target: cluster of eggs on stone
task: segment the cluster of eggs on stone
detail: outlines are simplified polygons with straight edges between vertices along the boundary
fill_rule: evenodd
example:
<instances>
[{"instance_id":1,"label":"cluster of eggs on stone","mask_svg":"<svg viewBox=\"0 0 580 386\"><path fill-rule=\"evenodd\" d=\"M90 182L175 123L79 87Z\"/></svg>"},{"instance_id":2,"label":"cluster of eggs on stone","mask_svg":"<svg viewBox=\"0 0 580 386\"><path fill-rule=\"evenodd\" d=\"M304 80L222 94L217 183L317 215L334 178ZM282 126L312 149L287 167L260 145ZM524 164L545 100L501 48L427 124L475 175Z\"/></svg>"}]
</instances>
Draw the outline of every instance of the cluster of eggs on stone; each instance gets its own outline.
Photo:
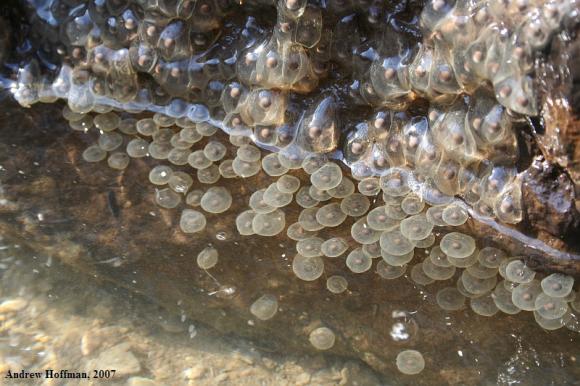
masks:
<instances>
[{"instance_id":1,"label":"cluster of eggs on stone","mask_svg":"<svg viewBox=\"0 0 580 386\"><path fill-rule=\"evenodd\" d=\"M233 7L264 7L261 0L253 0L237 6L227 1L195 0L89 1L87 6L73 7L74 2L54 0L46 3L52 26L37 20L36 30L59 35L62 46L55 50L66 60L56 76L42 74L38 61L31 60L20 69L14 94L22 105L64 98L69 102L63 113L73 130L98 132L98 140L81 154L86 162L105 162L115 170L128 168L132 159L147 157L157 163L148 174L154 202L163 209L180 208L179 227L186 235L204 231L209 216L231 211L234 197L220 180L268 175L270 184L257 187L242 210L234 215L239 236L286 237L296 242L292 270L296 277L307 282L321 279L328 259L341 259L350 273L361 274L373 270L382 278L391 281L406 275L419 287L439 281L456 283L438 291L434 299L443 310L456 311L468 306L479 315L532 311L538 324L549 330L571 325L573 310L580 313L572 278L558 273L541 278L520 259L492 246L479 246L474 238L451 227L460 227L470 218L469 211L507 223L518 223L522 217L520 184L514 164L518 154L515 130L518 114L537 114L532 65L536 51L546 46L551 35L561 27L574 1L544 3L491 1L461 2L433 0L426 3L420 17L424 41L418 46L416 38L403 37L392 45L382 35L402 36L407 27L396 29L385 8L346 1L330 1L315 5L302 0L277 0L274 27L263 26L254 16L223 24ZM370 118L342 129L339 110L345 101L379 108ZM265 293L253 300L249 313L266 322L278 313L278 297ZM296 103L297 95L314 92L334 67L336 79L353 78L349 86ZM398 354L395 365L405 374L418 374L426 365L421 353L407 349ZM311 331L308 338L313 347L323 350L333 347L338 337L324 325ZM197 266L206 271L218 264L218 251L210 245L197 253ZM332 275L325 279L327 291L338 296L348 291L347 275ZM424 115L390 111L405 109L418 95L432 102ZM294 223L287 218L289 206L302 208ZM229 143L221 143L216 132L221 129L229 135ZM348 226L350 235L337 236L332 229ZM358 47L367 33L374 47ZM352 172L344 176L341 160ZM365 15L361 22L353 12Z\"/></svg>"}]
</instances>

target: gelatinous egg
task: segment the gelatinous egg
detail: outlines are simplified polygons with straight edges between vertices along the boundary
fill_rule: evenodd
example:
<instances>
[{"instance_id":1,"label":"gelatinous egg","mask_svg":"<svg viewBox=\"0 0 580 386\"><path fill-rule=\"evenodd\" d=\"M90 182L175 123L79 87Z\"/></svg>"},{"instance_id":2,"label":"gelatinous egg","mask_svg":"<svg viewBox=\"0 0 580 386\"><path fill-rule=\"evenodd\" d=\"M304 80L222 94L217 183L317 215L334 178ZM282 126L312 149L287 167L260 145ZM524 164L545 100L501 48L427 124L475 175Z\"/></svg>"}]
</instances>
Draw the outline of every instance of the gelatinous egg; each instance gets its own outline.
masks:
<instances>
[{"instance_id":1,"label":"gelatinous egg","mask_svg":"<svg viewBox=\"0 0 580 386\"><path fill-rule=\"evenodd\" d=\"M473 311L477 314L484 316L490 317L496 314L499 310L494 301L490 295L476 297L470 299L470 306Z\"/></svg>"},{"instance_id":2,"label":"gelatinous egg","mask_svg":"<svg viewBox=\"0 0 580 386\"><path fill-rule=\"evenodd\" d=\"M296 192L300 187L300 181L298 178L291 175L285 174L280 177L276 182L278 190L284 193L288 193L292 194Z\"/></svg>"},{"instance_id":3,"label":"gelatinous egg","mask_svg":"<svg viewBox=\"0 0 580 386\"><path fill-rule=\"evenodd\" d=\"M541 287L544 293L552 297L563 298L569 295L572 291L574 283L574 279L573 277L558 273L554 273L544 278L541 282Z\"/></svg>"},{"instance_id":4,"label":"gelatinous egg","mask_svg":"<svg viewBox=\"0 0 580 386\"><path fill-rule=\"evenodd\" d=\"M168 188L158 189L155 192L155 200L156 204L163 208L170 209L177 207L181 201L181 195L172 190Z\"/></svg>"},{"instance_id":5,"label":"gelatinous egg","mask_svg":"<svg viewBox=\"0 0 580 386\"><path fill-rule=\"evenodd\" d=\"M414 283L421 285L427 285L431 284L435 281L434 280L425 275L422 267L422 263L420 263L413 266L410 273L411 281L412 279Z\"/></svg>"},{"instance_id":6,"label":"gelatinous egg","mask_svg":"<svg viewBox=\"0 0 580 386\"><path fill-rule=\"evenodd\" d=\"M414 194L410 194L405 197L401 203L401 207L404 212L409 215L415 215L421 212L425 206L425 202L421 198Z\"/></svg>"},{"instance_id":7,"label":"gelatinous egg","mask_svg":"<svg viewBox=\"0 0 580 386\"><path fill-rule=\"evenodd\" d=\"M347 216L341 209L340 204L336 203L330 203L318 209L316 213L316 220L322 225L326 227L335 227L343 223Z\"/></svg>"},{"instance_id":8,"label":"gelatinous egg","mask_svg":"<svg viewBox=\"0 0 580 386\"><path fill-rule=\"evenodd\" d=\"M322 255L321 247L324 240L318 237L309 237L298 241L296 245L296 249L298 253L306 257L313 257Z\"/></svg>"},{"instance_id":9,"label":"gelatinous egg","mask_svg":"<svg viewBox=\"0 0 580 386\"><path fill-rule=\"evenodd\" d=\"M252 222L252 228L254 232L258 235L263 236L273 236L279 233L284 229L285 225L285 215L283 211L277 209L270 213L258 213L254 218Z\"/></svg>"},{"instance_id":10,"label":"gelatinous egg","mask_svg":"<svg viewBox=\"0 0 580 386\"><path fill-rule=\"evenodd\" d=\"M335 275L328 278L326 284L327 289L331 292L335 294L339 294L342 293L347 290L348 286L348 282L343 276Z\"/></svg>"},{"instance_id":11,"label":"gelatinous egg","mask_svg":"<svg viewBox=\"0 0 580 386\"><path fill-rule=\"evenodd\" d=\"M229 209L232 203L232 197L228 190L224 187L210 187L203 195L200 203L203 210L210 213L222 213Z\"/></svg>"},{"instance_id":12,"label":"gelatinous egg","mask_svg":"<svg viewBox=\"0 0 580 386\"><path fill-rule=\"evenodd\" d=\"M372 259L363 252L361 248L357 248L350 252L346 259L346 265L352 272L357 273L362 273L367 271L371 268L372 264Z\"/></svg>"},{"instance_id":13,"label":"gelatinous egg","mask_svg":"<svg viewBox=\"0 0 580 386\"><path fill-rule=\"evenodd\" d=\"M332 162L328 162L317 170L310 176L310 180L313 186L321 190L328 190L337 187L340 183L343 177L342 175L342 171L338 165Z\"/></svg>"},{"instance_id":14,"label":"gelatinous egg","mask_svg":"<svg viewBox=\"0 0 580 386\"><path fill-rule=\"evenodd\" d=\"M319 327L312 331L309 336L309 340L312 345L319 350L327 350L333 347L335 342L335 335L332 330L326 327Z\"/></svg>"},{"instance_id":15,"label":"gelatinous egg","mask_svg":"<svg viewBox=\"0 0 580 386\"><path fill-rule=\"evenodd\" d=\"M499 310L503 312L511 315L519 313L522 310L512 302L512 294L504 287L503 283L499 283L494 290L491 296Z\"/></svg>"},{"instance_id":16,"label":"gelatinous egg","mask_svg":"<svg viewBox=\"0 0 580 386\"><path fill-rule=\"evenodd\" d=\"M520 260L514 260L509 263L506 267L505 272L505 276L507 280L517 283L528 283L532 281L535 276L535 272L525 265L525 263Z\"/></svg>"},{"instance_id":17,"label":"gelatinous egg","mask_svg":"<svg viewBox=\"0 0 580 386\"><path fill-rule=\"evenodd\" d=\"M269 294L265 294L260 297L255 301L254 301L250 307L250 311L254 316L263 321L271 319L277 313L278 307L278 302L275 296Z\"/></svg>"},{"instance_id":18,"label":"gelatinous egg","mask_svg":"<svg viewBox=\"0 0 580 386\"><path fill-rule=\"evenodd\" d=\"M467 220L469 216L466 210L456 204L453 204L446 206L442 213L442 218L445 223L452 226L458 226L464 224Z\"/></svg>"},{"instance_id":19,"label":"gelatinous egg","mask_svg":"<svg viewBox=\"0 0 580 386\"><path fill-rule=\"evenodd\" d=\"M383 260L382 260L377 263L376 270L377 274L384 279L391 280L395 279L404 275L406 271L407 265L395 266L391 265L387 263Z\"/></svg>"},{"instance_id":20,"label":"gelatinous egg","mask_svg":"<svg viewBox=\"0 0 580 386\"><path fill-rule=\"evenodd\" d=\"M512 301L517 307L526 311L532 311L536 310L535 302L537 297L542 293L542 289L539 282L536 279L528 283L521 284L514 288L511 293L512 297Z\"/></svg>"},{"instance_id":21,"label":"gelatinous egg","mask_svg":"<svg viewBox=\"0 0 580 386\"><path fill-rule=\"evenodd\" d=\"M358 193L354 193L349 196L344 198L341 202L340 206L342 211L347 215L353 217L359 217L365 214L368 210L370 206L370 203L367 197L363 195Z\"/></svg>"},{"instance_id":22,"label":"gelatinous egg","mask_svg":"<svg viewBox=\"0 0 580 386\"><path fill-rule=\"evenodd\" d=\"M430 235L433 229L433 225L429 222L424 214L417 214L402 220L400 224L400 230L403 235L410 240L420 240L424 239Z\"/></svg>"},{"instance_id":23,"label":"gelatinous egg","mask_svg":"<svg viewBox=\"0 0 580 386\"><path fill-rule=\"evenodd\" d=\"M544 293L540 293L536 298L535 303L535 311L542 317L549 320L560 318L565 315L568 310L568 305L566 301L561 298L552 297Z\"/></svg>"},{"instance_id":24,"label":"gelatinous egg","mask_svg":"<svg viewBox=\"0 0 580 386\"><path fill-rule=\"evenodd\" d=\"M443 309L449 311L454 311L459 310L463 308L465 304L465 297L455 288L451 287L447 287L438 291L436 297L437 304Z\"/></svg>"},{"instance_id":25,"label":"gelatinous egg","mask_svg":"<svg viewBox=\"0 0 580 386\"><path fill-rule=\"evenodd\" d=\"M204 229L206 225L206 219L204 215L200 212L195 210L189 209L183 209L180 220L180 226L181 230L185 233L195 233L200 231Z\"/></svg>"},{"instance_id":26,"label":"gelatinous egg","mask_svg":"<svg viewBox=\"0 0 580 386\"><path fill-rule=\"evenodd\" d=\"M395 229L391 231L384 231L379 238L381 249L392 255L399 256L405 255L413 251L415 246L415 243L404 236L401 231Z\"/></svg>"},{"instance_id":27,"label":"gelatinous egg","mask_svg":"<svg viewBox=\"0 0 580 386\"><path fill-rule=\"evenodd\" d=\"M404 374L410 375L414 375L420 373L425 367L425 363L424 359L422 355L419 351L413 350L404 350L397 355L396 361L396 365L399 371Z\"/></svg>"},{"instance_id":28,"label":"gelatinous egg","mask_svg":"<svg viewBox=\"0 0 580 386\"><path fill-rule=\"evenodd\" d=\"M306 257L298 254L293 258L292 268L295 275L300 279L306 281L313 281L319 278L322 274L324 270L324 263L321 257Z\"/></svg>"},{"instance_id":29,"label":"gelatinous egg","mask_svg":"<svg viewBox=\"0 0 580 386\"><path fill-rule=\"evenodd\" d=\"M197 264L200 268L205 269L209 269L213 267L217 264L219 256L218 251L213 247L210 246L203 249L197 256Z\"/></svg>"},{"instance_id":30,"label":"gelatinous egg","mask_svg":"<svg viewBox=\"0 0 580 386\"><path fill-rule=\"evenodd\" d=\"M252 225L253 220L257 213L252 210L247 210L240 213L236 218L236 227L240 235L246 236L255 234L253 230Z\"/></svg>"},{"instance_id":31,"label":"gelatinous egg","mask_svg":"<svg viewBox=\"0 0 580 386\"><path fill-rule=\"evenodd\" d=\"M322 253L323 254L328 257L337 257L343 254L348 249L348 245L345 240L339 237L334 237L323 242L320 248Z\"/></svg>"},{"instance_id":32,"label":"gelatinous egg","mask_svg":"<svg viewBox=\"0 0 580 386\"><path fill-rule=\"evenodd\" d=\"M101 161L105 159L107 155L107 152L100 147L96 145L92 145L83 151L82 156L83 160L87 162L97 162Z\"/></svg>"},{"instance_id":33,"label":"gelatinous egg","mask_svg":"<svg viewBox=\"0 0 580 386\"><path fill-rule=\"evenodd\" d=\"M471 255L475 250L475 240L470 236L457 232L452 232L447 234L441 239L440 244L441 250L447 255L451 257L458 258L465 258Z\"/></svg>"}]
</instances>

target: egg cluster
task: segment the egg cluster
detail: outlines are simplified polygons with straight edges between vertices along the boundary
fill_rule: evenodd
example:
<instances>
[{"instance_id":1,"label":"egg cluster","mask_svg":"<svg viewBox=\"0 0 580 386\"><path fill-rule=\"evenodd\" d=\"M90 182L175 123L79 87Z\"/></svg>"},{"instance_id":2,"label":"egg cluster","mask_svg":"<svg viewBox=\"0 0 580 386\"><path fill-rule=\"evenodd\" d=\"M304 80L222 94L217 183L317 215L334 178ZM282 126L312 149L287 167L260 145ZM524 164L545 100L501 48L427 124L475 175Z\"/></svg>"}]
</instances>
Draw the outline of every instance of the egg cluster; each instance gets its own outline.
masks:
<instances>
[{"instance_id":1,"label":"egg cluster","mask_svg":"<svg viewBox=\"0 0 580 386\"><path fill-rule=\"evenodd\" d=\"M494 217L505 223L518 223L522 218L520 183L514 163L518 156L518 149L512 121L505 108L496 102L492 95L480 90L466 101L462 100L444 108L432 104L427 117L384 111L376 112L371 119L357 125L347 135L344 147L344 158L356 178L368 178L377 174L381 179L375 190L380 186L386 192L397 194L416 190L422 200L437 205L450 202L454 196L460 196L480 214L486 217ZM373 187L369 186L369 192L373 192Z\"/></svg>"},{"instance_id":2,"label":"egg cluster","mask_svg":"<svg viewBox=\"0 0 580 386\"><path fill-rule=\"evenodd\" d=\"M431 0L426 3L421 15L421 26L425 39L419 48L405 45L397 46L390 45L375 53L373 62L360 87L360 93L366 101L374 105L398 106L407 104L417 95L434 101L448 102L465 92L472 93L484 82L490 82L499 103L512 111L527 115L538 115L537 96L537 85L534 78L534 62L540 56L536 54L545 48L563 25L577 23L578 17L578 3L574 1L520 1L486 0L467 2L451 0Z\"/></svg>"},{"instance_id":3,"label":"egg cluster","mask_svg":"<svg viewBox=\"0 0 580 386\"><path fill-rule=\"evenodd\" d=\"M504 168L490 167L492 173L463 191L443 193L435 181L428 182L429 174L418 174L417 152L408 151L410 143L425 144L432 136L418 129L429 125L426 119L413 119L397 114L386 115L379 113L367 126L377 127L376 121L385 117L390 120L391 131L403 139L395 148L408 149L400 154L401 165L389 167L378 173L381 177L353 174L357 181L344 174L339 164L323 153L309 152L306 157L291 157L297 149L304 151L294 141L286 148L265 155L244 136L231 136L225 145L217 139L216 128L205 122L196 123L159 114L139 119L123 118L111 109L100 108L96 114L81 114L64 107L63 114L74 130L98 132L97 143L88 147L81 156L88 162L106 161L114 169L125 169L132 158L148 157L154 160L167 162L152 167L147 178L154 187L154 203L165 209L182 208L179 224L184 233L202 232L207 224L206 215L230 211L233 199L229 189L219 185L220 179L265 177L271 179L271 183L254 191L248 199L247 208L236 214L235 223L240 236L280 237L285 229L286 236L297 243L291 268L298 279L314 282L324 274L328 259L343 259L345 267L354 274L367 273L375 264L375 272L384 279L393 280L407 274L416 285L424 286L440 281L454 280L456 285L440 289L436 295L437 305L450 312L464 308L467 300L475 313L490 316L500 311L510 314L532 310L538 324L547 329L563 327L574 318L568 304L578 308L572 278L559 274L548 276L540 282L535 279L536 274L517 257L509 257L501 250L491 246L479 248L474 238L459 231L447 232L449 228L462 226L470 219L469 206L453 197L462 194L465 200L479 192L483 192L479 199L502 197L491 192L490 184L504 192L503 184L513 183L508 177L496 182ZM252 313L264 321L275 315L277 303L270 295L254 304ZM359 135L347 141L347 149L362 149L361 154L378 154L369 150L377 145L373 137ZM201 269L210 269L218 263L218 251L209 246L198 254L197 263ZM325 281L330 293L339 294L348 290L348 278L334 274ZM294 213L296 207L302 208L295 222L287 224L287 213ZM349 236L336 236L337 227L350 229ZM442 149L447 145L443 143L431 142L431 149ZM395 152L384 152L390 163L397 158ZM350 165L357 166L364 157L360 157ZM384 143L393 143L393 137L388 137ZM375 160L364 165L379 165ZM430 174L432 178L446 173Z\"/></svg>"},{"instance_id":4,"label":"egg cluster","mask_svg":"<svg viewBox=\"0 0 580 386\"><path fill-rule=\"evenodd\" d=\"M85 149L81 157L88 162L106 162L113 170L126 170L134 159L147 158L152 199L160 208L180 210L179 227L184 234L203 232L213 215L231 214L240 237L253 236L291 240L296 250L290 269L297 278L311 283L324 277L326 289L333 295L348 294L350 277L373 270L381 279L392 280L406 276L418 287L441 281L454 283L437 291L434 301L447 312L469 307L479 315L532 311L538 324L546 329L573 328L574 312L580 312L573 278L560 274L542 276L529 268L522 257L514 257L465 233L463 225L475 215L514 225L523 219L521 181L515 166L519 153L516 135L524 116L538 114L534 73L539 51L548 45L553 35L579 17L576 0L530 2L429 0L420 11L414 3L395 5L360 1L252 0L239 5L227 0L48 0L36 2L30 46L37 58L22 60L12 92L22 105L66 99L63 115L73 129L96 137L96 142ZM248 312L263 322L278 313L278 298L270 293L254 298ZM421 353L407 349L398 355L396 365L404 374L418 374L426 365ZM257 182L242 209L224 180L240 178ZM331 349L338 338L330 328L322 326L310 331L308 341L319 350ZM219 252L210 245L197 253L197 267L207 271L219 264ZM347 269L325 276L339 266Z\"/></svg>"}]
</instances>

